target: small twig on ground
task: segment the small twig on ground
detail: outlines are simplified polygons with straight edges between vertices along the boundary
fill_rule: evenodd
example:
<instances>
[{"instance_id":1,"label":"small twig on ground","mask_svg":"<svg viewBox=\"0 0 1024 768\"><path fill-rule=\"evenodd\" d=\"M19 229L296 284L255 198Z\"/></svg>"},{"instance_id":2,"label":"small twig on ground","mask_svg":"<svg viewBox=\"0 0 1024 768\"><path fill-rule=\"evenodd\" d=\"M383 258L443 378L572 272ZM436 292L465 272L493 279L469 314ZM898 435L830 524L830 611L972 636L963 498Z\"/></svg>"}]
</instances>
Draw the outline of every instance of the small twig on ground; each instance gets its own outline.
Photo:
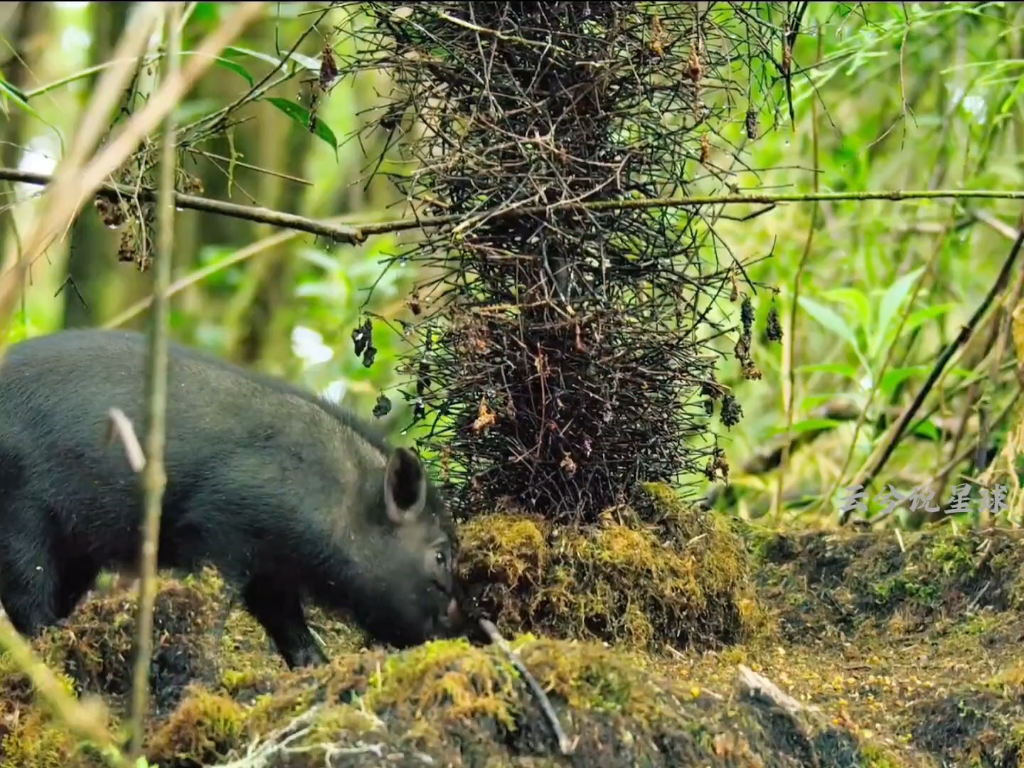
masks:
<instances>
[{"instance_id":1,"label":"small twig on ground","mask_svg":"<svg viewBox=\"0 0 1024 768\"><path fill-rule=\"evenodd\" d=\"M970 602L967 608L967 614L973 613L977 606L992 584L992 580L988 580Z\"/></svg>"},{"instance_id":2,"label":"small twig on ground","mask_svg":"<svg viewBox=\"0 0 1024 768\"><path fill-rule=\"evenodd\" d=\"M564 756L572 755L574 751L574 745L568 738L564 731L549 699L543 689L526 667L517 653L500 634L494 624L486 619L480 619L479 624L490 640L504 652L522 676L536 698L545 716L548 720L557 739L560 753Z\"/></svg>"},{"instance_id":3,"label":"small twig on ground","mask_svg":"<svg viewBox=\"0 0 1024 768\"><path fill-rule=\"evenodd\" d=\"M287 752L290 744L305 735L311 730L313 722L322 708L322 705L316 705L294 719L287 725L263 738L255 737L248 747L245 757L226 764L222 768L261 768L269 764L272 757L282 752Z\"/></svg>"},{"instance_id":4,"label":"small twig on ground","mask_svg":"<svg viewBox=\"0 0 1024 768\"><path fill-rule=\"evenodd\" d=\"M745 665L738 665L737 684L744 693L760 695L768 699L793 717L809 712L818 713L818 708L811 705L805 705L783 691L775 684L767 678L755 672Z\"/></svg>"}]
</instances>

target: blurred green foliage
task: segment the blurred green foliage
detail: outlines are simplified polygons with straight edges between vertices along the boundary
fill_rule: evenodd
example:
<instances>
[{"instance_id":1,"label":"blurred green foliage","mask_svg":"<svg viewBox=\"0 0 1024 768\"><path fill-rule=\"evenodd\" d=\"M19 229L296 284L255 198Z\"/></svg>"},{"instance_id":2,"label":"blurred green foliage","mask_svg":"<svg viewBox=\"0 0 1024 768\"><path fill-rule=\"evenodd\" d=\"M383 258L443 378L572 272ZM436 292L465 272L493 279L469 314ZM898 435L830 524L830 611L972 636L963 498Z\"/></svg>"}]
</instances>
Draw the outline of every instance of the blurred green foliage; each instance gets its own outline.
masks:
<instances>
[{"instance_id":1,"label":"blurred green foliage","mask_svg":"<svg viewBox=\"0 0 1024 768\"><path fill-rule=\"evenodd\" d=\"M784 101L757 141L748 143L741 118L710 148L715 171L704 183L712 191L808 191L842 191L945 188L1021 188L1024 141L1021 100L1024 53L1024 6L1012 3L810 3L793 55L792 124ZM718 249L766 257L751 270L750 277L778 287L782 323L787 332L800 260L811 232L814 236L801 282L796 341L794 431L821 428L821 421L801 415L836 396L863 402L876 384L875 410L902 403L923 381L943 344L953 338L991 284L1010 244L1004 235L981 223L941 231L954 220L981 209L1010 223L1019 215L1014 201L905 201L869 201L787 204L747 221L739 209L713 224ZM365 310L400 319L414 275L397 263L380 273L403 239L380 235L359 246L332 245L301 234L263 254L217 271L176 296L172 320L176 337L230 356L249 295L273 294L271 337L255 364L337 397L367 417L382 390L397 406L388 420L397 436L408 417L407 407L390 391L399 381L394 367L405 342L400 332L375 323L376 363L367 369L353 352L351 335ZM310 133L310 82L317 77L325 45L341 58L360 55L352 30L368 21L350 8L332 10L290 58L283 71L293 75L242 111L241 121L201 149L222 159L191 157L185 167L202 178L208 194L275 207L313 217L345 216L349 221L372 221L401 215L403 202L385 182L367 179L385 145L385 136L352 136L389 87L385 73L369 69L337 85L316 104L316 128ZM14 164L48 172L74 128L107 51L89 51L109 3L55 3L34 33L46 43L7 39L11 50L24 51L30 70L25 83L0 82L6 142L21 147ZM182 122L198 121L229 104L279 64L322 5L283 2L224 53L202 83L179 108ZM765 344L753 350L764 380L747 383L730 357L721 380L735 390L746 415L724 443L733 467L784 427L782 350ZM184 278L273 233L269 227L182 212L174 276ZM13 340L58 330L64 323L67 302L79 300L65 283L68 260L67 242L53 247L37 271L11 333ZM146 295L149 278L115 263L116 233L98 231L75 256L103 263L108 287L84 297L98 325ZM853 424L838 423L816 450L794 457L787 482L832 482L853 436ZM186 51L214 28L229 4L196 3L184 27ZM943 462L939 442L900 448L892 470L909 464L925 474ZM37 208L29 201L6 207L5 253L11 255ZM857 441L854 466L866 460L880 436L868 428ZM949 389L973 372L953 368L942 385ZM763 82L742 85L752 91L764 87L779 69L766 62ZM9 184L4 199L22 198L30 188ZM288 264L282 272L258 272L265 260ZM288 278L275 292L267 288L267 273ZM269 177L233 161L268 169L291 178ZM763 329L770 296L758 306L758 327ZM935 426L925 421L917 430L935 435Z\"/></svg>"}]
</instances>

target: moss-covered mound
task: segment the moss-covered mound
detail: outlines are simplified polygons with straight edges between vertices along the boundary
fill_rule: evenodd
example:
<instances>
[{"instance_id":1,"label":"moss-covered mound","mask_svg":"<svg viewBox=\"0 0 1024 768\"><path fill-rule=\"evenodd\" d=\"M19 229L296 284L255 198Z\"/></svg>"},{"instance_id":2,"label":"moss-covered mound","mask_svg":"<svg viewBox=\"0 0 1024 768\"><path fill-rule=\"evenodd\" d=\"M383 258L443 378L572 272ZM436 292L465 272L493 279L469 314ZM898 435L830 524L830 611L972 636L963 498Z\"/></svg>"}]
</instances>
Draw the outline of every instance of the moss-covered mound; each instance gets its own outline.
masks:
<instances>
[{"instance_id":1,"label":"moss-covered mound","mask_svg":"<svg viewBox=\"0 0 1024 768\"><path fill-rule=\"evenodd\" d=\"M778 606L779 628L786 640L797 644L812 643L821 639L810 627L829 627L847 633L860 629L884 629L887 633L910 636L925 630L940 632L961 626L970 613L988 608L996 612L1024 609L1024 537L1020 531L956 531L946 528L935 531L908 533L809 533L793 535L771 534L763 537L756 549L761 566L757 570L760 595Z\"/></svg>"},{"instance_id":2,"label":"moss-covered mound","mask_svg":"<svg viewBox=\"0 0 1024 768\"><path fill-rule=\"evenodd\" d=\"M472 523L463 549L471 571L489 562L482 597L504 596L502 622L527 668L547 695L535 694L505 650L448 640L399 653L363 649L359 633L314 611L312 620L335 662L328 668L288 674L259 626L238 607L228 612L227 596L215 575L163 583L157 603L152 716L148 724L147 757L164 768L235 762L235 767L344 765L579 766L970 766L1024 766L1024 602L1024 540L1015 533L748 534L754 556L746 558L744 540L715 518L622 516L589 531L552 531L536 520L497 515ZM110 709L113 730L125 718L135 611L130 594L116 592L87 600L68 623L35 640L34 647L78 694L101 694ZM0 765L16 768L90 768L101 765L35 702L25 677L0 657ZM745 614L717 603L752 599L757 594L762 631L742 634L734 645L706 643L670 626L669 618L722 628L705 618ZM628 600L640 600L651 629L611 635L614 647L598 642L602 627L625 629ZM563 613L591 605L595 593L612 605L606 624L559 620ZM516 620L552 635L566 625L592 640L519 635ZM559 757L547 700L576 751L572 757ZM665 653L658 644L670 630L691 641ZM568 596L542 610L544 591L560 583ZM752 689L747 667L766 678ZM719 536L706 552L700 542Z\"/></svg>"},{"instance_id":3,"label":"moss-covered mound","mask_svg":"<svg viewBox=\"0 0 1024 768\"><path fill-rule=\"evenodd\" d=\"M556 527L541 518L508 512L477 516L462 528L462 576L485 615L495 617L499 628L508 632L532 632L566 638L621 643L629 647L663 653L665 647L707 649L733 643L749 636L759 624L760 615L751 582L746 545L723 517L689 508L664 486L649 485L647 507L638 511L623 509L607 512L600 526L575 528Z\"/></svg>"},{"instance_id":4,"label":"moss-covered mound","mask_svg":"<svg viewBox=\"0 0 1024 768\"><path fill-rule=\"evenodd\" d=\"M126 708L131 691L132 659L137 603L124 591L82 604L66 627L51 628L32 644L35 650L71 692L99 695L115 709ZM193 680L212 676L214 646L202 641L209 637L219 604L216 578L192 584L167 583L158 594L154 609L154 649L150 675L153 707L157 714L168 713L178 705L185 687ZM34 698L27 677L14 669L8 656L0 656L0 765L61 766L73 742L63 728L57 727L32 706Z\"/></svg>"},{"instance_id":5,"label":"moss-covered mound","mask_svg":"<svg viewBox=\"0 0 1024 768\"><path fill-rule=\"evenodd\" d=\"M257 734L276 734L263 743L266 756L260 765L320 768L329 754L346 755L345 765L448 765L487 766L524 765L629 766L735 765L794 766L809 765L862 766L861 748L848 732L785 710L767 698L742 694L733 701L694 686L684 687L628 658L594 644L521 638L517 643L522 660L543 687L573 745L573 755L559 759L553 726L502 650L473 648L462 642L439 642L396 655L366 653L339 658L330 670L287 677L274 696L263 697L244 707L220 696L196 691L153 736L150 756L169 768L197 765L197 760L216 761L227 749L244 747Z\"/></svg>"},{"instance_id":6,"label":"moss-covered mound","mask_svg":"<svg viewBox=\"0 0 1024 768\"><path fill-rule=\"evenodd\" d=\"M573 746L572 756L560 757L552 722L505 652L497 648L477 649L462 641L437 642L394 655L375 650L339 655L330 668L283 674L249 674L246 691L229 691L225 683L205 682L190 687L174 710L153 720L146 750L148 759L164 768L190 768L249 755L248 765L319 768L324 765L433 765L500 766L523 765L619 766L740 765L779 766L859 766L865 764L862 747L850 733L808 713L789 711L770 699L747 691L725 695L675 680L651 668L640 658L592 644L521 637L513 643L522 662L543 688ZM8 732L2 743L4 765L13 768L58 765L74 768L99 766L97 757L72 749L71 740L44 715L37 712Z\"/></svg>"}]
</instances>

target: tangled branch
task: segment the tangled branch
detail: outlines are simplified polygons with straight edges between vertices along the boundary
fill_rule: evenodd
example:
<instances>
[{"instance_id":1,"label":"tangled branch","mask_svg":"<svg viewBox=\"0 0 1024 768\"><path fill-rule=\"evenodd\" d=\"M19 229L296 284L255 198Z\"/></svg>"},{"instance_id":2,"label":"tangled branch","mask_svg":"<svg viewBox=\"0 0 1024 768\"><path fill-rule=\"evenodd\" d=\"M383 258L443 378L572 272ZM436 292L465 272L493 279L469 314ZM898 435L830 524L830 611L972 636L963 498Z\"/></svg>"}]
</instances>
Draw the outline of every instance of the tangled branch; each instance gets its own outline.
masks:
<instances>
[{"instance_id":1,"label":"tangled branch","mask_svg":"<svg viewBox=\"0 0 1024 768\"><path fill-rule=\"evenodd\" d=\"M388 70L395 86L389 101L370 118L368 130L387 130L405 173L389 175L433 223L449 216L394 260L416 263L423 278L410 300L411 321L404 328L413 346L403 369L413 383L403 391L425 433L420 446L437 457L460 511L485 508L504 495L551 516L582 520L630 499L638 483L701 472L715 478L729 470L705 423L718 401L721 421L731 427L742 414L734 397L715 380L720 356L711 343L734 331L723 319L720 298L743 302L736 356L749 379L761 377L751 357L754 286L737 258L722 259L714 225L722 210L691 198L726 185L736 155L726 130L737 114L747 141L758 136L760 101L773 89L773 71L788 68L791 24L781 3L642 4L614 2L524 4L519 2L439 3L401 5L368 3L375 25L363 26L354 57L337 65L341 75L371 66ZM370 318L355 336L357 354L373 355Z\"/></svg>"}]
</instances>

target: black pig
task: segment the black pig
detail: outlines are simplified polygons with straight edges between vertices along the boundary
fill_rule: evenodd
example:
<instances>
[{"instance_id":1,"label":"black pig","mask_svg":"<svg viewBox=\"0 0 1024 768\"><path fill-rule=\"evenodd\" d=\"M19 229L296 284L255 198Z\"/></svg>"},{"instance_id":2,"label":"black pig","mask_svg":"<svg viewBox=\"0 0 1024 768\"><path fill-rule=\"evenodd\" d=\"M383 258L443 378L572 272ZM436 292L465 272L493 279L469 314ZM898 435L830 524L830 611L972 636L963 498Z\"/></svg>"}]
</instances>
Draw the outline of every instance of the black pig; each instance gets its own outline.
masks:
<instances>
[{"instance_id":1,"label":"black pig","mask_svg":"<svg viewBox=\"0 0 1024 768\"><path fill-rule=\"evenodd\" d=\"M158 567L193 572L212 563L239 592L248 611L262 624L290 668L327 662L305 621L302 600L347 613L376 641L402 647L457 633L462 620L453 594L456 539L452 518L415 453L403 448L392 449L365 424L313 394L174 343L169 353L165 490L158 558ZM131 332L74 329L12 345L0 362L0 600L17 631L29 637L69 616L102 570L137 567L144 495L118 441L107 441L109 408L121 408L142 436L145 419L145 337Z\"/></svg>"}]
</instances>

